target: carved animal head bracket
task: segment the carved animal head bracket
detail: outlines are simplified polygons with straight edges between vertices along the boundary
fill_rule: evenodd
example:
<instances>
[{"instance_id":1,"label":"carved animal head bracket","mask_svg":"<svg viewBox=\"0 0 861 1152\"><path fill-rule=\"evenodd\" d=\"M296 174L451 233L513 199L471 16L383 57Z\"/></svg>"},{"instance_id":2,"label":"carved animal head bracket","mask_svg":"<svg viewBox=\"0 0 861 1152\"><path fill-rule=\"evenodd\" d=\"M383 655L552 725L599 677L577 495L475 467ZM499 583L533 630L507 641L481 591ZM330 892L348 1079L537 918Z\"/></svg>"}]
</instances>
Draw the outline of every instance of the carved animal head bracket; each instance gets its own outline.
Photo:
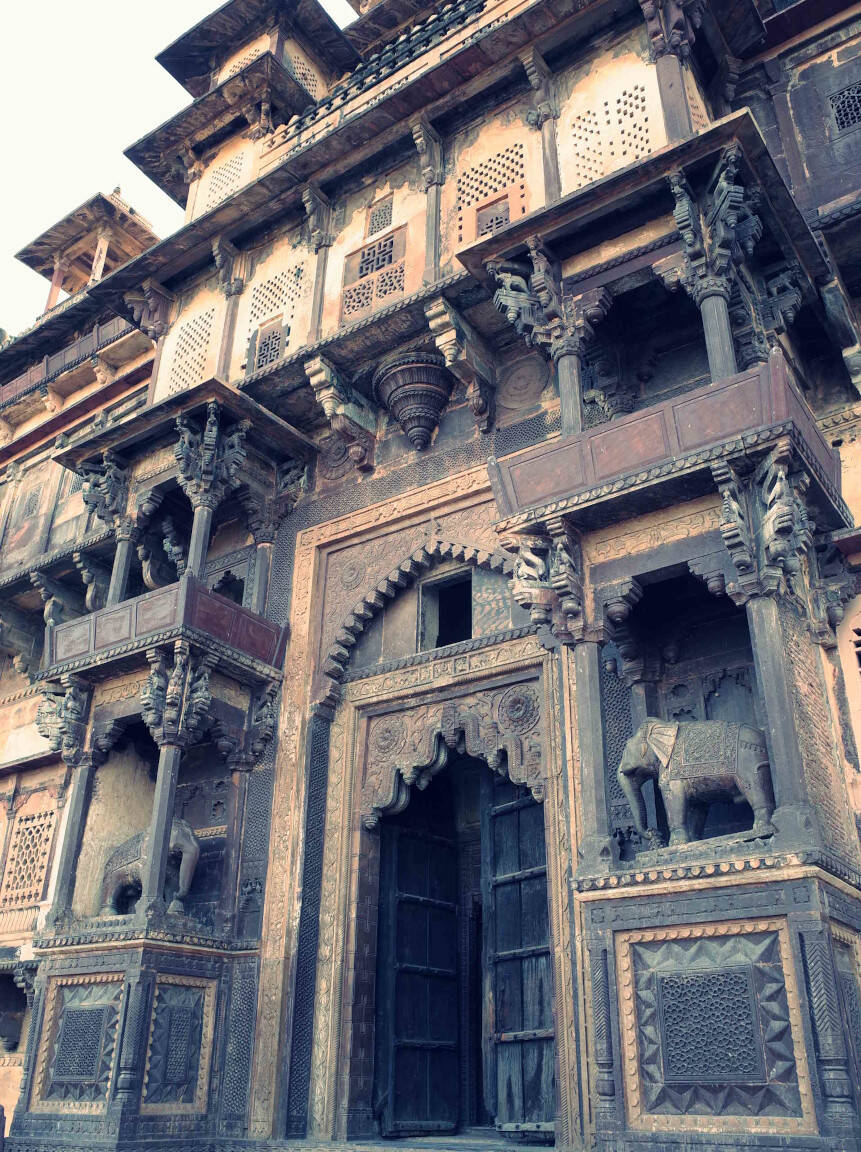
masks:
<instances>
[{"instance_id":1,"label":"carved animal head bracket","mask_svg":"<svg viewBox=\"0 0 861 1152\"><path fill-rule=\"evenodd\" d=\"M101 462L97 465L82 465L79 471L83 479L81 493L84 504L94 512L97 517L110 527L114 527L125 513L128 499L129 475L125 462L109 449L103 452Z\"/></svg>"},{"instance_id":2,"label":"carved animal head bracket","mask_svg":"<svg viewBox=\"0 0 861 1152\"><path fill-rule=\"evenodd\" d=\"M177 417L175 424L180 437L173 452L179 466L178 482L194 508L201 505L214 510L231 491L241 484L240 470L246 459L245 439L251 421L241 420L228 427L223 424L220 406L215 400L207 405L205 421L202 425L185 413Z\"/></svg>"},{"instance_id":3,"label":"carved animal head bracket","mask_svg":"<svg viewBox=\"0 0 861 1152\"><path fill-rule=\"evenodd\" d=\"M544 628L548 629L555 642L566 644L575 643L584 638L586 625L584 612L582 552L576 534L569 530L561 519L548 522L546 533L517 534L501 541L503 547L516 556L510 590L516 603L529 612L531 622L539 627L539 636Z\"/></svg>"},{"instance_id":4,"label":"carved animal head bracket","mask_svg":"<svg viewBox=\"0 0 861 1152\"><path fill-rule=\"evenodd\" d=\"M176 641L171 652L158 648L146 651L151 671L141 690L141 715L153 738L159 746L170 744L186 747L200 740L209 723L211 699L210 682L211 670L218 658L210 653L200 653L191 649L187 641Z\"/></svg>"},{"instance_id":5,"label":"carved animal head bracket","mask_svg":"<svg viewBox=\"0 0 861 1152\"><path fill-rule=\"evenodd\" d=\"M431 333L448 369L466 386L467 400L480 432L485 433L492 428L495 412L496 365L494 356L481 337L461 314L442 297L425 304L425 313Z\"/></svg>"},{"instance_id":6,"label":"carved animal head bracket","mask_svg":"<svg viewBox=\"0 0 861 1152\"><path fill-rule=\"evenodd\" d=\"M91 693L89 687L83 682L71 676L66 676L57 684L51 684L47 686L37 713L35 722L38 731L49 743L52 750L59 752L67 767L74 767L79 763L84 753L84 744Z\"/></svg>"},{"instance_id":7,"label":"carved animal head bracket","mask_svg":"<svg viewBox=\"0 0 861 1152\"><path fill-rule=\"evenodd\" d=\"M334 366L322 356L317 356L305 363L305 370L317 400L324 412L333 432L346 446L349 457L360 471L369 471L373 469L376 443L377 416L370 404L345 381Z\"/></svg>"}]
</instances>

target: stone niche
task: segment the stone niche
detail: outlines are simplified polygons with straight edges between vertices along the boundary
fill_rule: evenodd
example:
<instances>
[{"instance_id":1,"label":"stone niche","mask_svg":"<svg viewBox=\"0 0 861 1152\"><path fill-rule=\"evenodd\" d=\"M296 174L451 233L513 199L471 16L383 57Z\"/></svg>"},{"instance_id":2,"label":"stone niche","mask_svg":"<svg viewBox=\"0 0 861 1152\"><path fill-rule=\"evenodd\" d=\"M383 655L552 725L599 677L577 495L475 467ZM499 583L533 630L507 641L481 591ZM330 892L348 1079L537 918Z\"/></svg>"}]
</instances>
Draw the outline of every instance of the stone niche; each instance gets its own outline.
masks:
<instances>
[{"instance_id":1,"label":"stone niche","mask_svg":"<svg viewBox=\"0 0 861 1152\"><path fill-rule=\"evenodd\" d=\"M615 838L623 866L645 851L654 851L656 844L638 833L630 805L616 775L628 739L647 716L678 723L709 721L763 727L764 718L755 677L751 644L745 613L724 596L712 597L702 582L687 574L675 575L643 586L643 596L617 630L615 642L606 644L602 652L602 702L607 792L611 835ZM700 833L690 838L709 840L751 835L753 812L740 793L708 803ZM654 780L646 779L642 786L648 825L666 845L669 835L667 816L661 793Z\"/></svg>"}]
</instances>

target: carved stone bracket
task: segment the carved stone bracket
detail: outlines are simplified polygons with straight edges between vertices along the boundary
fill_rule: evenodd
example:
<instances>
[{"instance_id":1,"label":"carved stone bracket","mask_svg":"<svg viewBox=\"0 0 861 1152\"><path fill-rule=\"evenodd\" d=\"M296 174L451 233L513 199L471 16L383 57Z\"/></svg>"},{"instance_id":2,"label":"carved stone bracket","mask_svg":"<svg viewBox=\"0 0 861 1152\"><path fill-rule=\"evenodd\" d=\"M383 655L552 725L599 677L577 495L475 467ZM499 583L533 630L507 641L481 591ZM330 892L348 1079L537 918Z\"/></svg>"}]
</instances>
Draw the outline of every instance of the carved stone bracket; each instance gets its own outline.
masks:
<instances>
[{"instance_id":1,"label":"carved stone bracket","mask_svg":"<svg viewBox=\"0 0 861 1152\"><path fill-rule=\"evenodd\" d=\"M156 743L187 746L199 740L209 724L211 700L210 681L211 670L217 661L217 655L192 651L187 641L176 641L172 653L157 647L146 651L151 672L141 688L141 715Z\"/></svg>"},{"instance_id":2,"label":"carved stone bracket","mask_svg":"<svg viewBox=\"0 0 861 1152\"><path fill-rule=\"evenodd\" d=\"M101 463L97 465L82 465L79 471L83 479L81 493L84 504L93 510L96 516L110 527L115 526L118 520L126 511L129 477L126 465L111 449L103 451Z\"/></svg>"},{"instance_id":3,"label":"carved stone bracket","mask_svg":"<svg viewBox=\"0 0 861 1152\"><path fill-rule=\"evenodd\" d=\"M539 131L548 120L557 119L559 114L555 96L553 78L545 60L534 45L520 54L520 59L526 72L530 87L534 93L533 107L526 111L526 123Z\"/></svg>"},{"instance_id":4,"label":"carved stone bracket","mask_svg":"<svg viewBox=\"0 0 861 1152\"><path fill-rule=\"evenodd\" d=\"M30 582L38 590L45 605L43 613L46 624L55 625L84 614L85 607L83 598L41 571L32 571L30 575Z\"/></svg>"},{"instance_id":5,"label":"carved stone bracket","mask_svg":"<svg viewBox=\"0 0 861 1152\"><path fill-rule=\"evenodd\" d=\"M762 234L762 223L756 212L757 194L746 191L739 181L739 170L742 154L738 144L730 144L723 151L708 186L703 204L696 200L682 172L671 173L669 181L674 200L673 214L683 245L685 269L680 282L699 307L706 297L718 295L728 302L736 267L750 254Z\"/></svg>"},{"instance_id":6,"label":"carved stone bracket","mask_svg":"<svg viewBox=\"0 0 861 1152\"><path fill-rule=\"evenodd\" d=\"M256 544L272 543L280 526L295 506L302 493L307 489L308 479L307 467L303 461L288 459L276 468L274 487L253 490L247 485L241 485L236 491L236 496L244 510L248 528Z\"/></svg>"},{"instance_id":7,"label":"carved stone bracket","mask_svg":"<svg viewBox=\"0 0 861 1152\"><path fill-rule=\"evenodd\" d=\"M171 516L164 516L161 526L162 536L162 545L167 558L175 567L178 576L182 576L186 569L187 563L187 547L178 530Z\"/></svg>"},{"instance_id":8,"label":"carved stone bracket","mask_svg":"<svg viewBox=\"0 0 861 1152\"><path fill-rule=\"evenodd\" d=\"M415 145L419 155L424 190L427 191L431 186L443 184L445 179L443 145L441 138L424 117L420 117L411 124L411 129Z\"/></svg>"},{"instance_id":9,"label":"carved stone bracket","mask_svg":"<svg viewBox=\"0 0 861 1152\"><path fill-rule=\"evenodd\" d=\"M330 201L314 186L310 185L302 190L302 199L310 227L312 246L316 254L322 248L331 246L334 241L334 234L332 228L332 211Z\"/></svg>"},{"instance_id":10,"label":"carved stone bracket","mask_svg":"<svg viewBox=\"0 0 861 1152\"><path fill-rule=\"evenodd\" d=\"M220 290L226 297L240 295L244 289L246 283L242 277L233 275L239 258L238 250L224 236L219 236L212 239L212 249L213 259L217 270Z\"/></svg>"},{"instance_id":11,"label":"carved stone bracket","mask_svg":"<svg viewBox=\"0 0 861 1152\"><path fill-rule=\"evenodd\" d=\"M177 575L181 575L185 568L184 551L180 549L180 561L182 568L177 564L175 568L171 564L163 542L154 532L146 532L137 545L137 554L141 564L143 583L148 590L155 590L175 582Z\"/></svg>"},{"instance_id":12,"label":"carved stone bracket","mask_svg":"<svg viewBox=\"0 0 861 1152\"><path fill-rule=\"evenodd\" d=\"M423 450L428 447L450 398L453 382L442 355L417 350L397 354L382 363L373 377L374 394L381 404L399 425L415 449Z\"/></svg>"},{"instance_id":13,"label":"carved stone bracket","mask_svg":"<svg viewBox=\"0 0 861 1152\"><path fill-rule=\"evenodd\" d=\"M68 767L73 767L80 761L84 751L84 743L90 699L90 692L87 686L75 678L68 676L62 678L59 684L47 686L36 716L35 723L40 735L47 739L52 750L59 752Z\"/></svg>"},{"instance_id":14,"label":"carved stone bracket","mask_svg":"<svg viewBox=\"0 0 861 1152\"><path fill-rule=\"evenodd\" d=\"M317 400L322 408L333 431L346 446L348 454L360 472L373 470L376 442L376 414L362 396L352 390L347 382L342 379L333 365L322 356L317 356L305 362L305 370Z\"/></svg>"},{"instance_id":15,"label":"carved stone bracket","mask_svg":"<svg viewBox=\"0 0 861 1152\"><path fill-rule=\"evenodd\" d=\"M228 494L241 483L239 471L246 458L245 438L251 421L241 420L228 429L223 428L219 403L212 401L207 405L206 420L202 427L185 413L176 418L176 427L180 437L173 451L179 466L179 483L193 507L203 506L215 509Z\"/></svg>"},{"instance_id":16,"label":"carved stone bracket","mask_svg":"<svg viewBox=\"0 0 861 1152\"><path fill-rule=\"evenodd\" d=\"M666 55L674 55L683 61L688 59L696 39L697 32L702 22L705 5L702 0L640 0L640 5L645 21L653 58L657 59Z\"/></svg>"},{"instance_id":17,"label":"carved stone bracket","mask_svg":"<svg viewBox=\"0 0 861 1152\"><path fill-rule=\"evenodd\" d=\"M0 603L0 649L13 656L13 667L20 673L26 675L36 671L40 661L43 639L43 627L39 618L21 611L10 604Z\"/></svg>"},{"instance_id":18,"label":"carved stone bracket","mask_svg":"<svg viewBox=\"0 0 861 1152\"><path fill-rule=\"evenodd\" d=\"M495 390L496 378L494 357L480 336L457 310L443 298L442 296L425 304L425 312L430 330L449 370L466 386L467 399L480 432L488 432L492 426L495 412Z\"/></svg>"},{"instance_id":19,"label":"carved stone bracket","mask_svg":"<svg viewBox=\"0 0 861 1152\"><path fill-rule=\"evenodd\" d=\"M382 813L402 811L408 803L410 786L423 789L446 762L450 752L456 751L484 759L493 770L509 777L514 783L528 786L537 800L544 798L543 722L540 691L535 683L519 683L505 687L478 691L457 699L428 704L375 718L370 724L367 743L368 751L362 799L362 818L365 828L376 829Z\"/></svg>"},{"instance_id":20,"label":"carved stone bracket","mask_svg":"<svg viewBox=\"0 0 861 1152\"><path fill-rule=\"evenodd\" d=\"M85 607L88 612L96 612L105 606L111 577L110 570L105 567L88 554L84 552L74 552L73 559L75 565L79 571L86 590L84 602Z\"/></svg>"},{"instance_id":21,"label":"carved stone bracket","mask_svg":"<svg viewBox=\"0 0 861 1152\"><path fill-rule=\"evenodd\" d=\"M168 332L170 307L175 297L161 285L152 279L148 279L137 289L125 293L124 299L134 324L152 340L156 341Z\"/></svg>"},{"instance_id":22,"label":"carved stone bracket","mask_svg":"<svg viewBox=\"0 0 861 1152\"><path fill-rule=\"evenodd\" d=\"M829 650L837 647L836 630L844 618L846 605L856 594L855 578L848 570L845 558L833 544L821 541L809 552L811 583L810 593L811 603L811 632L816 642Z\"/></svg>"}]
</instances>

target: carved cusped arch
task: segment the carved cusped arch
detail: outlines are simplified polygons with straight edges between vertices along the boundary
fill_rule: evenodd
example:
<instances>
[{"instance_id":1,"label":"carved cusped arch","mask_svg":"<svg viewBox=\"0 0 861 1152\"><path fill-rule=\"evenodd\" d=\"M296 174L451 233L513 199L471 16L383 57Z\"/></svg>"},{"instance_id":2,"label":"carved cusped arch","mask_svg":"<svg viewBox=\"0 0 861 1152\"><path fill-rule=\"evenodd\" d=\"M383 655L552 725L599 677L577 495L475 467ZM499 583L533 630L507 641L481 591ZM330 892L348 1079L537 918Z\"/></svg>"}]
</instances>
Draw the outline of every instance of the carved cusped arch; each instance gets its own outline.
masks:
<instances>
[{"instance_id":1,"label":"carved cusped arch","mask_svg":"<svg viewBox=\"0 0 861 1152\"><path fill-rule=\"evenodd\" d=\"M342 679L356 643L365 629L378 613L405 588L411 585L421 573L440 561L452 560L512 576L515 562L503 552L486 550L475 546L434 537L412 552L394 568L365 592L360 601L353 605L324 655L322 669L329 680L339 683Z\"/></svg>"},{"instance_id":2,"label":"carved cusped arch","mask_svg":"<svg viewBox=\"0 0 861 1152\"><path fill-rule=\"evenodd\" d=\"M543 801L545 784L545 727L540 686L536 680L480 690L455 699L422 704L372 718L368 726L361 814L364 827L375 829L383 813L395 814L407 807L410 787L425 788L446 763L450 752L460 752L484 760L492 770L508 777L513 783L528 786L536 800Z\"/></svg>"}]
</instances>

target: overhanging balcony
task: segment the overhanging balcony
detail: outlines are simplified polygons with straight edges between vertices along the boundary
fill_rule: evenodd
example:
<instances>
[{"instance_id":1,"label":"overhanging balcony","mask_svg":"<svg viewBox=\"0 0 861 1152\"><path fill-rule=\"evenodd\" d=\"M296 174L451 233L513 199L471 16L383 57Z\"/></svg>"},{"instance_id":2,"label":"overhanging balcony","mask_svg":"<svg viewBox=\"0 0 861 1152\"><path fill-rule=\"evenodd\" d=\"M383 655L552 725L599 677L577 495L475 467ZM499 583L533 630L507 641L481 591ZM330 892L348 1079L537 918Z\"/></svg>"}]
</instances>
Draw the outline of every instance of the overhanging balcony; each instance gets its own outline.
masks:
<instances>
[{"instance_id":1,"label":"overhanging balcony","mask_svg":"<svg viewBox=\"0 0 861 1152\"><path fill-rule=\"evenodd\" d=\"M827 522L818 527L842 527L852 522L840 495L840 461L837 452L825 440L784 356L775 348L768 362L709 386L702 387L580 433L488 464L498 506L510 526L524 528L553 516L573 515L581 527L590 528L715 491L710 469L718 460L746 456L755 459L782 437L789 436L809 473Z\"/></svg>"},{"instance_id":2,"label":"overhanging balcony","mask_svg":"<svg viewBox=\"0 0 861 1152\"><path fill-rule=\"evenodd\" d=\"M279 676L285 653L286 630L204 587L192 578L185 577L176 583L46 630L45 669L52 678L65 673L77 673L92 681L112 677L123 671L146 664L146 650L157 645L163 646L181 638L218 655L218 668L251 682Z\"/></svg>"}]
</instances>

